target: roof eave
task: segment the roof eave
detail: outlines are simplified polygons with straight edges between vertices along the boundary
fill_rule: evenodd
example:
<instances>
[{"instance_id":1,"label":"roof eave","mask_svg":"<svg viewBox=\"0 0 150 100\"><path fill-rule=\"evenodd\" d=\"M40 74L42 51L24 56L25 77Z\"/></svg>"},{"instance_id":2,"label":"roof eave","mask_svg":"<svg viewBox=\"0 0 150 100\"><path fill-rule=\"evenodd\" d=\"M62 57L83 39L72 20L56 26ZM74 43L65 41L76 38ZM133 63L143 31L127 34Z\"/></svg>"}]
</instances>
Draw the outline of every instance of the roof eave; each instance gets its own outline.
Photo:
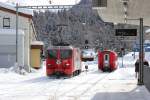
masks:
<instances>
[{"instance_id":1,"label":"roof eave","mask_svg":"<svg viewBox=\"0 0 150 100\"><path fill-rule=\"evenodd\" d=\"M2 7L0 7L0 10L8 12L14 14L16 14L16 11L6 8ZM20 12L18 12L18 15L24 17L28 18L32 18L32 15L27 14Z\"/></svg>"}]
</instances>

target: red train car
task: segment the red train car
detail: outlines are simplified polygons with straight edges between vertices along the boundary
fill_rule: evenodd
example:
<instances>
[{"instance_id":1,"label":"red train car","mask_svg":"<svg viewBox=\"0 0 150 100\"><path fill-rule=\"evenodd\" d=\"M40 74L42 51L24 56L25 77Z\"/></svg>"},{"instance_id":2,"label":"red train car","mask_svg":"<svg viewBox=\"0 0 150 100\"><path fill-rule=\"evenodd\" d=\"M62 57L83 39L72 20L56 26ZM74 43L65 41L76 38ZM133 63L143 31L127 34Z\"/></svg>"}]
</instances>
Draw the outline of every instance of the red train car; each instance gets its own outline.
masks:
<instances>
[{"instance_id":1,"label":"red train car","mask_svg":"<svg viewBox=\"0 0 150 100\"><path fill-rule=\"evenodd\" d=\"M55 75L60 76L62 75L71 76L77 75L81 73L81 57L80 50L79 48L75 48L71 46L52 46L54 47L50 47L47 51L46 66L46 70L47 76Z\"/></svg>"},{"instance_id":2,"label":"red train car","mask_svg":"<svg viewBox=\"0 0 150 100\"><path fill-rule=\"evenodd\" d=\"M117 69L118 64L117 61L118 57L116 52L108 50L103 50L105 51L98 51L98 68L103 71L112 71L116 69Z\"/></svg>"}]
</instances>

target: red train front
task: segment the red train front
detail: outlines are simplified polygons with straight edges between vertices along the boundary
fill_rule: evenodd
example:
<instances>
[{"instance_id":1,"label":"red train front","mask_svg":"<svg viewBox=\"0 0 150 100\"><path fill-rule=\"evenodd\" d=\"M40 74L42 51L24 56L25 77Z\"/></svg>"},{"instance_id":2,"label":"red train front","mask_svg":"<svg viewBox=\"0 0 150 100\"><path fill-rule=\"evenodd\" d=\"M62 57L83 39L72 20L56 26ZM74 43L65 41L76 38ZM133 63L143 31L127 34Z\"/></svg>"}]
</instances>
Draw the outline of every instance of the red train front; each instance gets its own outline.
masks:
<instances>
[{"instance_id":1,"label":"red train front","mask_svg":"<svg viewBox=\"0 0 150 100\"><path fill-rule=\"evenodd\" d=\"M112 71L116 69L118 65L117 60L118 59L117 54L116 52L108 50L103 50L105 51L98 51L98 66L100 70L105 71Z\"/></svg>"},{"instance_id":2,"label":"red train front","mask_svg":"<svg viewBox=\"0 0 150 100\"><path fill-rule=\"evenodd\" d=\"M73 46L52 46L54 47L50 47L47 51L46 67L46 70L47 76L55 75L59 76L63 75L72 76L80 74L81 70L81 62L80 53L80 49L72 47Z\"/></svg>"}]
</instances>

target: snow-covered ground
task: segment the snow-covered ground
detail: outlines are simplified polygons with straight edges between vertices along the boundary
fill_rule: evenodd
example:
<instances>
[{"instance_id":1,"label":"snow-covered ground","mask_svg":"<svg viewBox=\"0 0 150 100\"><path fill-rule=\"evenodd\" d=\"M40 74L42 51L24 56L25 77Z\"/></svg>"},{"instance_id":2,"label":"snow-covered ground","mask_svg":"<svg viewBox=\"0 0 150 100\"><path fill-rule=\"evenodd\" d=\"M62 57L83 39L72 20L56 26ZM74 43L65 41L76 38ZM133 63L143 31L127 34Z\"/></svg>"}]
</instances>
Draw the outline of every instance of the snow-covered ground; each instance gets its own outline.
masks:
<instances>
[{"instance_id":1,"label":"snow-covered ground","mask_svg":"<svg viewBox=\"0 0 150 100\"><path fill-rule=\"evenodd\" d=\"M129 53L123 57L123 67L122 66L122 60L120 57L119 60L119 64L120 68L119 68L115 71L110 73L102 72L98 70L97 63L96 61L90 62L82 62L83 66L88 63L89 67L87 73L83 68L83 72L78 76L77 76L70 78L63 78L57 79L53 77L50 78L45 75L45 68L44 63L42 68L29 74L24 75L20 75L8 70L4 69L0 69L0 100L149 100L150 96L150 94L147 89L143 86L137 86L137 81L135 78L134 68L134 64L135 60L132 55L134 53ZM137 59L138 55L136 52L136 57ZM150 54L146 54L147 58Z\"/></svg>"}]
</instances>

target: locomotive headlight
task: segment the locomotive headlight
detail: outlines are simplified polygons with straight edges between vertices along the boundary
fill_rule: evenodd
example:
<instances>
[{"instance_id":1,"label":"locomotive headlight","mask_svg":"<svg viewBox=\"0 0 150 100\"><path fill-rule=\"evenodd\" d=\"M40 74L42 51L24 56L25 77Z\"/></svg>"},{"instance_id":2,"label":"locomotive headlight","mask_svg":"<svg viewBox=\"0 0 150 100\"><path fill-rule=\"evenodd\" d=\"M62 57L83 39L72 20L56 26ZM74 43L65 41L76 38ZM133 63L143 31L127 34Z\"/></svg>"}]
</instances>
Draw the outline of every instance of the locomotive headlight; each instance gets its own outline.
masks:
<instances>
[{"instance_id":1,"label":"locomotive headlight","mask_svg":"<svg viewBox=\"0 0 150 100\"><path fill-rule=\"evenodd\" d=\"M68 63L66 63L65 66L70 66L70 64Z\"/></svg>"},{"instance_id":2,"label":"locomotive headlight","mask_svg":"<svg viewBox=\"0 0 150 100\"><path fill-rule=\"evenodd\" d=\"M67 66L71 65L67 63L66 66Z\"/></svg>"},{"instance_id":3,"label":"locomotive headlight","mask_svg":"<svg viewBox=\"0 0 150 100\"><path fill-rule=\"evenodd\" d=\"M50 65L52 64L48 64L48 67L52 66Z\"/></svg>"}]
</instances>

